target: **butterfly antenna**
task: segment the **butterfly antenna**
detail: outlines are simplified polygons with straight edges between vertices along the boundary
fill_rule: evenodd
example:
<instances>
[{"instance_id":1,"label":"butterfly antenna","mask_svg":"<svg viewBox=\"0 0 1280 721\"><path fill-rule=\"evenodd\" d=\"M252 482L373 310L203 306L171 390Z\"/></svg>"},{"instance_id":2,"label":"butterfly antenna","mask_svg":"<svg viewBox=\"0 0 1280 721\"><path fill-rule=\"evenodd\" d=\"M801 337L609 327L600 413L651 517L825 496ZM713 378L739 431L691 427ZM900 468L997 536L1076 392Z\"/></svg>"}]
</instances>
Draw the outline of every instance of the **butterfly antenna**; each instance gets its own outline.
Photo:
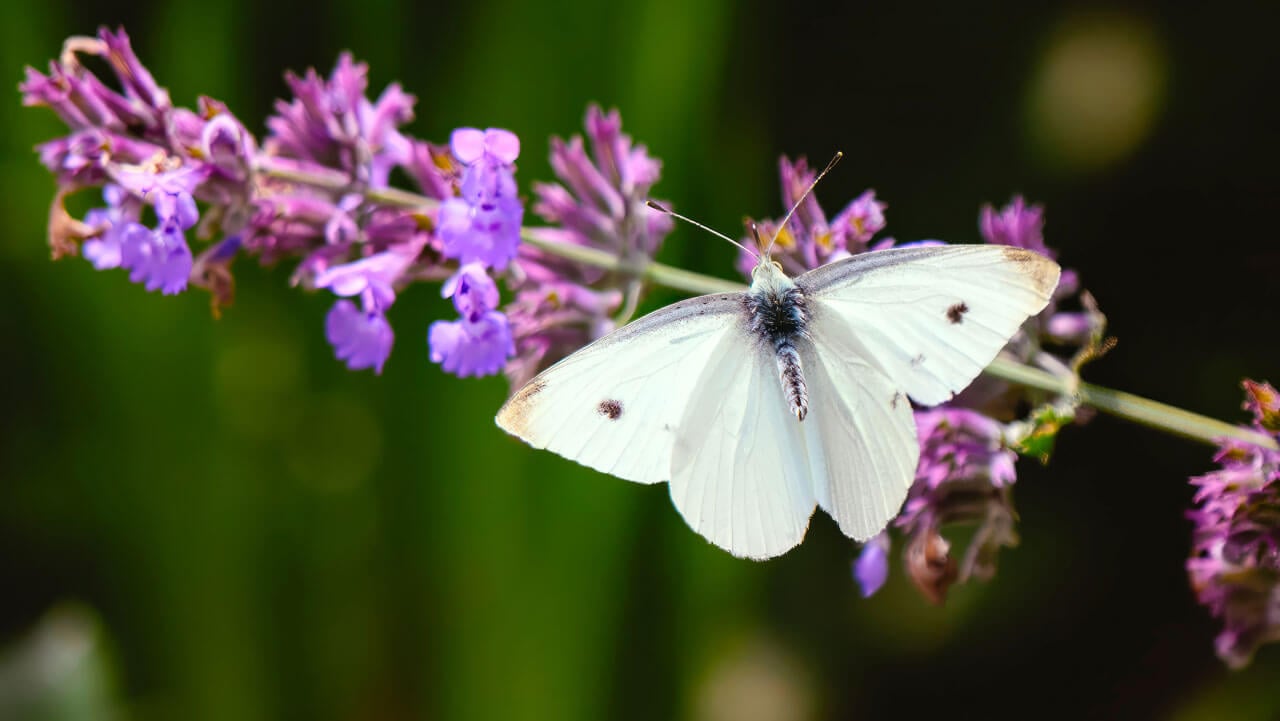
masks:
<instances>
[{"instance_id":1,"label":"butterfly antenna","mask_svg":"<svg viewBox=\"0 0 1280 721\"><path fill-rule=\"evenodd\" d=\"M838 150L824 169L820 172L788 211L779 225L770 241L765 253L768 256L778 236L783 230L789 220L800 206L815 188L818 183L843 157L843 153Z\"/></svg>"},{"instance_id":2,"label":"butterfly antenna","mask_svg":"<svg viewBox=\"0 0 1280 721\"><path fill-rule=\"evenodd\" d=\"M759 255L737 241L709 227L673 211L650 199L646 201L646 205L650 208L688 223L714 235L728 242L746 252L758 260L759 260Z\"/></svg>"}]
</instances>

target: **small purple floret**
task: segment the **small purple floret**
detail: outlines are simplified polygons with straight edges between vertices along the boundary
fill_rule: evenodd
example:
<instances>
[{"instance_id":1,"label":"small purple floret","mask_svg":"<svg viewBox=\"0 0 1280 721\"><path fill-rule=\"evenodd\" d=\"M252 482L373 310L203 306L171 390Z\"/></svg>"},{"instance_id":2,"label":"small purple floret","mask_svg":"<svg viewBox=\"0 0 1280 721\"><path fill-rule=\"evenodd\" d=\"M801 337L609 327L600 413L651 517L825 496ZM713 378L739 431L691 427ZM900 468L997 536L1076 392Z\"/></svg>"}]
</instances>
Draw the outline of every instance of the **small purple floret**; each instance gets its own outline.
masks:
<instances>
[{"instance_id":1,"label":"small purple floret","mask_svg":"<svg viewBox=\"0 0 1280 721\"><path fill-rule=\"evenodd\" d=\"M465 317L457 321L436 321L430 326L428 339L431 360L442 365L442 369L459 377L492 375L501 371L507 360L515 351L514 343L506 316L496 311L488 311L474 320Z\"/></svg>"},{"instance_id":2,"label":"small purple floret","mask_svg":"<svg viewBox=\"0 0 1280 721\"><path fill-rule=\"evenodd\" d=\"M452 297L456 309L463 318L476 320L486 312L497 307L499 300L499 291L493 280L485 273L484 266L479 263L472 263L464 266L455 274L445 281L442 287L442 297Z\"/></svg>"},{"instance_id":3,"label":"small purple floret","mask_svg":"<svg viewBox=\"0 0 1280 721\"><path fill-rule=\"evenodd\" d=\"M394 339L394 332L383 314L377 310L362 311L351 301L343 299L336 302L326 317L326 336L339 359L345 361L350 370L373 368L379 375L390 353Z\"/></svg>"},{"instance_id":4,"label":"small purple floret","mask_svg":"<svg viewBox=\"0 0 1280 721\"><path fill-rule=\"evenodd\" d=\"M125 228L121 245L121 266L130 270L130 281L144 285L147 291L159 290L166 295L176 294L186 289L193 264L193 257L180 228L174 224L166 224L154 232L139 224L131 224Z\"/></svg>"},{"instance_id":5,"label":"small purple floret","mask_svg":"<svg viewBox=\"0 0 1280 721\"><path fill-rule=\"evenodd\" d=\"M489 267L502 270L515 257L523 215L523 208L517 194L513 163L519 151L519 142L515 135L506 130L464 128L454 132L451 142L451 149L455 157L465 165L460 182L461 197L448 199L441 206L438 223L445 256L458 259L460 263L480 262Z\"/></svg>"},{"instance_id":6,"label":"small purple floret","mask_svg":"<svg viewBox=\"0 0 1280 721\"><path fill-rule=\"evenodd\" d=\"M867 598L875 594L884 584L887 580L889 571L889 557L890 541L887 533L882 533L867 541L853 567L854 575L861 588L863 597Z\"/></svg>"}]
</instances>

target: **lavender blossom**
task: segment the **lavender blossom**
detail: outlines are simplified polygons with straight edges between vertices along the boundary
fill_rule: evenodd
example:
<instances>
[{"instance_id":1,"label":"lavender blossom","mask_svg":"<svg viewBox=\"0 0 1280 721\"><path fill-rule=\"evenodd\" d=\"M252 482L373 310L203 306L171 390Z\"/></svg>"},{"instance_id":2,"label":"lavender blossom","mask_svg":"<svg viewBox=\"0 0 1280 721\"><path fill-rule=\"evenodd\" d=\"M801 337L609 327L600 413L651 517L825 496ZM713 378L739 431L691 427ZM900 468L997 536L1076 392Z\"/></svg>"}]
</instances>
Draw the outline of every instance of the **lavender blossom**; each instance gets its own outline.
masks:
<instances>
[{"instance_id":1,"label":"lavender blossom","mask_svg":"<svg viewBox=\"0 0 1280 721\"><path fill-rule=\"evenodd\" d=\"M1215 643L1218 656L1232 668L1246 667L1260 646L1280 641L1280 452L1240 442L1226 440L1214 458L1222 468L1190 480L1198 488L1193 501L1198 505L1187 515L1193 522L1192 553L1186 564L1191 584L1200 602L1225 624ZM1270 384L1245 380L1246 408L1253 416L1252 429L1280 439L1280 395Z\"/></svg>"},{"instance_id":2,"label":"lavender blossom","mask_svg":"<svg viewBox=\"0 0 1280 721\"><path fill-rule=\"evenodd\" d=\"M487 311L452 322L436 321L430 326L428 338L431 360L442 365L444 370L460 377L493 375L502 370L508 358L515 353L515 347L507 317L498 311Z\"/></svg>"},{"instance_id":3,"label":"lavender blossom","mask_svg":"<svg viewBox=\"0 0 1280 721\"><path fill-rule=\"evenodd\" d=\"M1043 207L1039 205L1027 206L1022 196L1015 196L1009 205L997 211L989 204L983 206L980 213L979 227L982 235L988 243L1006 245L1032 250L1048 257L1055 258L1057 254L1047 247L1043 238Z\"/></svg>"},{"instance_id":4,"label":"lavender blossom","mask_svg":"<svg viewBox=\"0 0 1280 721\"><path fill-rule=\"evenodd\" d=\"M674 225L671 218L646 206L650 189L660 176L661 163L621 131L621 120L617 110L606 113L596 106L590 106L585 118L586 138L551 139L551 164L560 183L535 183L535 212L554 227L538 231L545 240L605 250L630 267L640 267L651 260ZM510 283L517 297L507 308L517 355L507 364L506 373L513 389L521 386L542 369L617 327L612 315L626 300L633 308L639 289L639 283L549 255L527 244L520 247Z\"/></svg>"},{"instance_id":5,"label":"lavender blossom","mask_svg":"<svg viewBox=\"0 0 1280 721\"><path fill-rule=\"evenodd\" d=\"M335 350L335 355L353 370L373 368L376 374L380 374L394 342L394 334L382 311L376 308L366 307L362 310L349 300L342 299L336 302L326 317L326 337Z\"/></svg>"},{"instance_id":6,"label":"lavender blossom","mask_svg":"<svg viewBox=\"0 0 1280 721\"><path fill-rule=\"evenodd\" d=\"M483 262L474 262L464 266L442 286L442 295L453 299L454 305L461 317L458 321L436 321L431 325L428 335L431 361L442 364L444 370L460 377L492 375L502 370L508 360L516 352L507 316L494 309L500 299L497 286L487 274Z\"/></svg>"},{"instance_id":7,"label":"lavender blossom","mask_svg":"<svg viewBox=\"0 0 1280 721\"><path fill-rule=\"evenodd\" d=\"M373 367L379 374L391 350L394 338L385 314L396 298L395 285L417 258L421 245L405 244L349 263L328 267L316 275L314 283L317 288L327 288L340 297L360 297L363 310L359 316L350 302L341 301L332 308L326 323L327 338L334 347L336 356L354 370Z\"/></svg>"},{"instance_id":8,"label":"lavender blossom","mask_svg":"<svg viewBox=\"0 0 1280 721\"><path fill-rule=\"evenodd\" d=\"M869 597L875 594L884 584L887 580L889 571L889 561L890 539L885 531L865 543L859 556L854 563L853 570L854 575L860 586L864 597Z\"/></svg>"},{"instance_id":9,"label":"lavender blossom","mask_svg":"<svg viewBox=\"0 0 1280 721\"><path fill-rule=\"evenodd\" d=\"M103 187L103 196L107 206L87 211L84 222L93 229L94 235L86 238L82 246L82 254L99 270L117 268L121 265L126 233L134 226L142 227L138 222L141 211L141 203L118 185L110 184Z\"/></svg>"},{"instance_id":10,"label":"lavender blossom","mask_svg":"<svg viewBox=\"0 0 1280 721\"><path fill-rule=\"evenodd\" d=\"M212 292L214 313L231 302L234 286L230 265L243 254L267 263L296 260L292 282L307 289L328 289L341 298L326 317L326 333L338 357L354 369L383 367L395 338L385 315L399 292L414 282L446 280L463 263L477 260L500 270L516 256L522 212L513 174L520 141L509 130L458 130L449 149L404 135L400 127L413 118L414 99L393 83L375 101L366 97L368 68L345 53L327 78L313 70L285 77L294 97L278 102L262 146L222 102L201 96L194 110L176 106L132 51L125 32L102 29L96 37L72 37L46 75L28 67L21 89L24 104L49 106L68 125L69 135L40 145L37 151L60 185L50 215L50 243L56 257L80 252L99 269L124 267L133 281L167 294L182 291L192 282ZM485 295L483 311L470 306L462 321L434 334L441 342L435 353L446 366L468 375L495 372L511 354L507 319L496 310L497 296ZM370 193L387 187L391 171L399 167L442 206L405 207L372 199ZM78 220L65 211L65 197L88 187L102 187L107 204ZM116 91L79 62L80 55L99 55L115 75ZM186 231L213 243L195 259ZM149 205L156 223L144 220Z\"/></svg>"},{"instance_id":11,"label":"lavender blossom","mask_svg":"<svg viewBox=\"0 0 1280 721\"><path fill-rule=\"evenodd\" d=\"M757 226L765 243L776 235L772 252L773 259L781 263L785 272L793 276L847 256L869 250L872 238L885 227L885 204L877 200L874 190L867 190L848 204L832 221L828 221L814 194L810 194L797 209L785 228L779 228L777 220L758 221ZM817 176L803 157L795 161L782 157L779 162L782 190L783 207L790 209ZM744 252L739 255L737 267L748 278L757 260L749 253ZM760 252L755 237L749 233L741 242L754 252ZM876 248L888 246L880 243Z\"/></svg>"},{"instance_id":12,"label":"lavender blossom","mask_svg":"<svg viewBox=\"0 0 1280 721\"><path fill-rule=\"evenodd\" d=\"M343 53L327 81L310 68L303 77L288 72L286 81L294 95L292 102L276 101L276 115L266 121L270 132L264 147L269 155L296 159L314 167L340 170L356 183L375 188L385 188L391 168L409 161L411 143L397 128L413 118L414 97L404 93L396 83L388 86L375 103L364 96L368 86L368 65L355 62L350 53Z\"/></svg>"},{"instance_id":13,"label":"lavender blossom","mask_svg":"<svg viewBox=\"0 0 1280 721\"><path fill-rule=\"evenodd\" d=\"M922 448L915 479L902 512L893 525L907 534L907 568L909 576L928 599L941 603L951 583L975 577L986 581L994 575L996 555L1000 548L1017 544L1010 490L1016 479L1015 467L1016 454L1005 446L1003 427L998 422L975 411L961 408L944 407L916 412L917 433ZM978 526L960 565L950 557L950 544L941 533L942 526L955 523Z\"/></svg>"},{"instance_id":14,"label":"lavender blossom","mask_svg":"<svg viewBox=\"0 0 1280 721\"><path fill-rule=\"evenodd\" d=\"M481 262L500 271L515 257L523 214L523 208L517 195L513 164L519 153L519 140L508 131L491 128L483 132L473 128L462 128L453 133L451 146L454 156L465 165L460 181L460 197L447 199L441 206L439 215L440 235L446 257L458 259L460 263Z\"/></svg>"}]
</instances>

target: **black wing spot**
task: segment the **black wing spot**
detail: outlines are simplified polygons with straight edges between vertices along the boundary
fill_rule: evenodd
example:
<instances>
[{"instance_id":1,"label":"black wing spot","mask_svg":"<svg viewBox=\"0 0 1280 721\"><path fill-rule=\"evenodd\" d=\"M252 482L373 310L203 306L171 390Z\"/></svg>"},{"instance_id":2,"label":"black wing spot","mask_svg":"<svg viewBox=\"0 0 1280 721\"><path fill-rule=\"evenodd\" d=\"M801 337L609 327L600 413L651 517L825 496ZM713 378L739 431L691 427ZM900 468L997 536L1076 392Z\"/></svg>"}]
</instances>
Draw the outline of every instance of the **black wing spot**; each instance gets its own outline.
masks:
<instances>
[{"instance_id":1,"label":"black wing spot","mask_svg":"<svg viewBox=\"0 0 1280 721\"><path fill-rule=\"evenodd\" d=\"M623 413L623 407L619 400L611 399L606 399L599 403L597 410L601 415L613 420L617 420Z\"/></svg>"},{"instance_id":2,"label":"black wing spot","mask_svg":"<svg viewBox=\"0 0 1280 721\"><path fill-rule=\"evenodd\" d=\"M917 355L911 359L910 364L912 368L917 368L921 366L925 361L925 355L922 353Z\"/></svg>"},{"instance_id":3,"label":"black wing spot","mask_svg":"<svg viewBox=\"0 0 1280 721\"><path fill-rule=\"evenodd\" d=\"M964 315L970 310L965 302L962 301L949 307L946 313L947 319L953 324L958 324L962 322Z\"/></svg>"}]
</instances>

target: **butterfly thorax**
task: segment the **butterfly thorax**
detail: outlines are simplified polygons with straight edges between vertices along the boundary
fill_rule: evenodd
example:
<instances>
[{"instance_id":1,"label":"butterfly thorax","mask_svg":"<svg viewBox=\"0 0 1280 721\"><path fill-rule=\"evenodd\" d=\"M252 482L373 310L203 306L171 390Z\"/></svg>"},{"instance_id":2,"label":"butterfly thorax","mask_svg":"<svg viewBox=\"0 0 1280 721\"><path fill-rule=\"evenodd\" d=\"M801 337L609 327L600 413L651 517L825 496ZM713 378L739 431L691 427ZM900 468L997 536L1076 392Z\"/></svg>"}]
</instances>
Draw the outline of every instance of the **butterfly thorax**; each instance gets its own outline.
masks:
<instances>
[{"instance_id":1,"label":"butterfly thorax","mask_svg":"<svg viewBox=\"0 0 1280 721\"><path fill-rule=\"evenodd\" d=\"M768 349L774 354L782 387L792 413L802 421L807 413L807 391L797 343L807 336L808 324L804 292L775 265L766 260L754 269L752 287L744 296L744 304L749 320L749 331Z\"/></svg>"}]
</instances>

